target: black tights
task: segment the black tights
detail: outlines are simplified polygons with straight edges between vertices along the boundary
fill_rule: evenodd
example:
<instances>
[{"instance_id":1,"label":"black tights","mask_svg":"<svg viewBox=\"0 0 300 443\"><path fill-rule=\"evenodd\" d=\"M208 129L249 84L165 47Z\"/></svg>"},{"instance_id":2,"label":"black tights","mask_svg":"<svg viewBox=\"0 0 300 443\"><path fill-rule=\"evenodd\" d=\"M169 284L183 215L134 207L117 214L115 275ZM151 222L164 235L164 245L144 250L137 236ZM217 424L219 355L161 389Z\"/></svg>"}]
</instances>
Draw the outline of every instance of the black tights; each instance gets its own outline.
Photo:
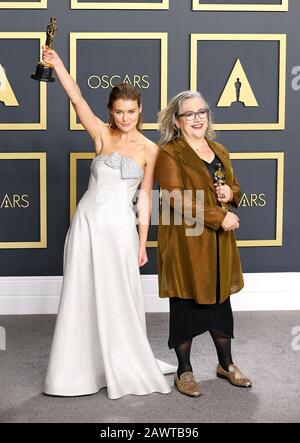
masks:
<instances>
[{"instance_id":1,"label":"black tights","mask_svg":"<svg viewBox=\"0 0 300 443\"><path fill-rule=\"evenodd\" d=\"M214 342L216 349L218 357L219 363L224 370L228 372L228 366L233 363L232 359L231 348L231 337L225 336L220 333L219 332L210 330L210 334Z\"/></svg>"},{"instance_id":2,"label":"black tights","mask_svg":"<svg viewBox=\"0 0 300 443\"><path fill-rule=\"evenodd\" d=\"M233 363L232 359L231 350L231 337L225 336L218 332L210 330L210 333L215 345L218 357L219 362L224 370L228 371L228 366ZM174 348L178 359L178 368L177 373L179 377L185 372L192 371L192 368L190 360L190 356L192 341L191 339L187 341Z\"/></svg>"},{"instance_id":3,"label":"black tights","mask_svg":"<svg viewBox=\"0 0 300 443\"><path fill-rule=\"evenodd\" d=\"M190 360L190 354L192 342L192 339L191 339L179 345L174 348L177 356L178 361L178 365L177 374L179 378L184 372L192 371L192 368Z\"/></svg>"}]
</instances>

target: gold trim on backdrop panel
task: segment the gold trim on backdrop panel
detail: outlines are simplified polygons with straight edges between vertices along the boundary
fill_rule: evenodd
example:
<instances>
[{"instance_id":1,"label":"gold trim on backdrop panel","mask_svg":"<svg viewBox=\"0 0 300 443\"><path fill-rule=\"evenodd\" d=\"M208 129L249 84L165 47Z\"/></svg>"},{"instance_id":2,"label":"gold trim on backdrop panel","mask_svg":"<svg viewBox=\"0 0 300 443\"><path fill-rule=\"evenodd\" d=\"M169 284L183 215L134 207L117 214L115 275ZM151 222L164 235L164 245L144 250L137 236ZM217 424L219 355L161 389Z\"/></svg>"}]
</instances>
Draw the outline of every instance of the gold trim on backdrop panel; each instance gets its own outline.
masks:
<instances>
[{"instance_id":1,"label":"gold trim on backdrop panel","mask_svg":"<svg viewBox=\"0 0 300 443\"><path fill-rule=\"evenodd\" d=\"M86 32L79 32L75 33L70 33L70 74L75 81L77 77L77 40L84 39L89 40L93 39L106 40L161 40L161 84L160 99L161 109L166 108L168 99L167 95L168 73L168 33L133 33L116 33L108 32L110 33ZM85 130L82 124L77 122L77 117L75 111L70 101L70 130ZM147 130L158 130L158 125L157 121L152 123L143 123L142 129Z\"/></svg>"},{"instance_id":2,"label":"gold trim on backdrop panel","mask_svg":"<svg viewBox=\"0 0 300 443\"><path fill-rule=\"evenodd\" d=\"M264 247L283 246L283 210L284 188L284 152L253 152L251 153L231 153L229 157L233 160L251 160L255 159L264 160L274 159L277 160L277 189L276 212L276 239L267 240L241 240L237 241L238 247Z\"/></svg>"},{"instance_id":3,"label":"gold trim on backdrop panel","mask_svg":"<svg viewBox=\"0 0 300 443\"><path fill-rule=\"evenodd\" d=\"M35 123L0 123L0 130L47 130L47 105L46 101L47 97L46 92L46 82L39 82L40 94L40 100L39 105L40 109L39 116L40 114L39 122ZM44 45L45 39L45 32L0 32L0 39L39 39L40 43L40 50L39 55L40 61L42 58L42 45ZM30 73L28 73L28 81L32 81L30 78ZM37 62L39 61L37 58Z\"/></svg>"},{"instance_id":4,"label":"gold trim on backdrop panel","mask_svg":"<svg viewBox=\"0 0 300 443\"><path fill-rule=\"evenodd\" d=\"M95 153L83 152L77 153L79 152L70 152L70 224L71 224L77 205L77 160L89 160L95 158ZM157 247L157 242L148 241L146 245L148 247Z\"/></svg>"},{"instance_id":5,"label":"gold trim on backdrop panel","mask_svg":"<svg viewBox=\"0 0 300 443\"><path fill-rule=\"evenodd\" d=\"M245 11L243 12L252 11L274 11L283 12L288 11L288 0L282 0L280 4L236 4L230 3L230 0L228 2L221 4L209 4L205 3L205 0L193 0L193 10L200 11Z\"/></svg>"},{"instance_id":6,"label":"gold trim on backdrop panel","mask_svg":"<svg viewBox=\"0 0 300 443\"><path fill-rule=\"evenodd\" d=\"M36 2L30 1L25 2L11 1L6 1L0 2L0 9L46 9L47 7L47 0L40 0Z\"/></svg>"},{"instance_id":7,"label":"gold trim on backdrop panel","mask_svg":"<svg viewBox=\"0 0 300 443\"><path fill-rule=\"evenodd\" d=\"M122 10L120 9L135 10L169 10L169 0L165 0L157 1L157 3L152 3L145 1L146 2L141 1L140 3L128 2L113 2L102 1L96 2L81 2L78 0L71 0L71 9L106 9L110 10L117 9Z\"/></svg>"},{"instance_id":8,"label":"gold trim on backdrop panel","mask_svg":"<svg viewBox=\"0 0 300 443\"><path fill-rule=\"evenodd\" d=\"M72 221L72 219L76 210L77 204L77 160L87 160L92 159L95 157L95 153L81 152L80 153L76 152L71 152L70 155L70 224Z\"/></svg>"},{"instance_id":9,"label":"gold trim on backdrop panel","mask_svg":"<svg viewBox=\"0 0 300 443\"><path fill-rule=\"evenodd\" d=\"M278 104L278 121L275 123L218 123L214 124L214 130L228 130L232 131L243 130L285 130L285 112L286 90L286 34L191 34L191 71L190 76L191 90L198 90L198 50L198 42L203 41L279 41L279 71Z\"/></svg>"},{"instance_id":10,"label":"gold trim on backdrop panel","mask_svg":"<svg viewBox=\"0 0 300 443\"><path fill-rule=\"evenodd\" d=\"M152 248L156 248L158 244L158 242L156 241L147 241L147 242L146 246Z\"/></svg>"},{"instance_id":11,"label":"gold trim on backdrop panel","mask_svg":"<svg viewBox=\"0 0 300 443\"><path fill-rule=\"evenodd\" d=\"M40 241L36 242L0 242L0 249L26 249L43 248L47 248L47 207L46 176L46 152L33 152L31 153L0 153L0 159L11 160L34 160L38 159L40 163Z\"/></svg>"}]
</instances>

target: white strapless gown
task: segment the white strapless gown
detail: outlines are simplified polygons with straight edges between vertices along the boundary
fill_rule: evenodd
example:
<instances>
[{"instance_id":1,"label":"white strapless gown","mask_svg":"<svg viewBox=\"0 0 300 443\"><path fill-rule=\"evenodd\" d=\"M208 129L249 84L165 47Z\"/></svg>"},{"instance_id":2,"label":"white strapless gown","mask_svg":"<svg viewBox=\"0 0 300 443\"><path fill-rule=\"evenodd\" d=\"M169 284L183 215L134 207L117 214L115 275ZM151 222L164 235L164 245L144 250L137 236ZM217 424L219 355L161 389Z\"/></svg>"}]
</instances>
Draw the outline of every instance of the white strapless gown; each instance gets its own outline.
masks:
<instances>
[{"instance_id":1,"label":"white strapless gown","mask_svg":"<svg viewBox=\"0 0 300 443\"><path fill-rule=\"evenodd\" d=\"M143 177L143 171L134 160L115 151L111 154L97 156L92 163L88 189L80 201L66 237L64 252L64 276L60 302L44 389L45 394L64 396L77 396L95 393L106 386L109 399L116 399L128 394L143 395L155 392L169 394L170 388L163 374L176 372L175 367L155 359L146 335L144 304L138 261L139 238L136 227L132 200Z\"/></svg>"}]
</instances>

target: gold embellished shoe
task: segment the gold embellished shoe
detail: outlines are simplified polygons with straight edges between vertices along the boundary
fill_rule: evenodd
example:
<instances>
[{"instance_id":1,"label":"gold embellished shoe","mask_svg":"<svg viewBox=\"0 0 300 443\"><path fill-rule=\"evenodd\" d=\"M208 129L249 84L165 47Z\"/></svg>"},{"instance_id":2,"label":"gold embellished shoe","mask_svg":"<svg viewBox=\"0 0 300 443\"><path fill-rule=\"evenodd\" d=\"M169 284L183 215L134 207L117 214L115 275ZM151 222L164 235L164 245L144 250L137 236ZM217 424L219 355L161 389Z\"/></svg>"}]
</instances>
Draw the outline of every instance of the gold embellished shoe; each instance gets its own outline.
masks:
<instances>
[{"instance_id":1,"label":"gold embellished shoe","mask_svg":"<svg viewBox=\"0 0 300 443\"><path fill-rule=\"evenodd\" d=\"M230 383L236 386L240 387L244 387L248 388L252 386L252 383L250 379L243 374L242 373L238 367L234 364L229 365L228 369L230 370L228 372L226 371L218 364L216 369L216 373L217 377L221 378L225 378L229 380Z\"/></svg>"},{"instance_id":2,"label":"gold embellished shoe","mask_svg":"<svg viewBox=\"0 0 300 443\"><path fill-rule=\"evenodd\" d=\"M189 372L184 372L178 379L177 373L175 373L174 382L175 385L179 392L180 392L185 395L193 397L197 397L201 395L200 393L200 389L199 384L195 381L192 371L187 371Z\"/></svg>"}]
</instances>

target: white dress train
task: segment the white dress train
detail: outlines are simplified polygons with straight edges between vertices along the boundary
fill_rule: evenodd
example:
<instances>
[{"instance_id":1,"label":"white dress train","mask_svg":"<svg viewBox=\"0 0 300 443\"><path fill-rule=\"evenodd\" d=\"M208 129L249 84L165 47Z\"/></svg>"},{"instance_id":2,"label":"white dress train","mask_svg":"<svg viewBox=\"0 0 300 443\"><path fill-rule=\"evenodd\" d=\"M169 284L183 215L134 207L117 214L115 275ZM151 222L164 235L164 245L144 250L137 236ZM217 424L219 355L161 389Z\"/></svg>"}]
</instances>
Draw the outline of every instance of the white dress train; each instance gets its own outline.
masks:
<instances>
[{"instance_id":1,"label":"white dress train","mask_svg":"<svg viewBox=\"0 0 300 443\"><path fill-rule=\"evenodd\" d=\"M169 393L170 388L163 374L176 372L175 367L155 359L147 338L145 320L144 303L138 261L139 240L135 222L132 200L143 177L144 172L135 161L114 151L111 155L98 155L92 162L88 189L80 201L65 240L64 257L64 276L61 297L45 382L44 393L51 395L66 396L77 396L95 393L106 386L109 399L117 399L127 394L144 395L154 392Z\"/></svg>"}]
</instances>

